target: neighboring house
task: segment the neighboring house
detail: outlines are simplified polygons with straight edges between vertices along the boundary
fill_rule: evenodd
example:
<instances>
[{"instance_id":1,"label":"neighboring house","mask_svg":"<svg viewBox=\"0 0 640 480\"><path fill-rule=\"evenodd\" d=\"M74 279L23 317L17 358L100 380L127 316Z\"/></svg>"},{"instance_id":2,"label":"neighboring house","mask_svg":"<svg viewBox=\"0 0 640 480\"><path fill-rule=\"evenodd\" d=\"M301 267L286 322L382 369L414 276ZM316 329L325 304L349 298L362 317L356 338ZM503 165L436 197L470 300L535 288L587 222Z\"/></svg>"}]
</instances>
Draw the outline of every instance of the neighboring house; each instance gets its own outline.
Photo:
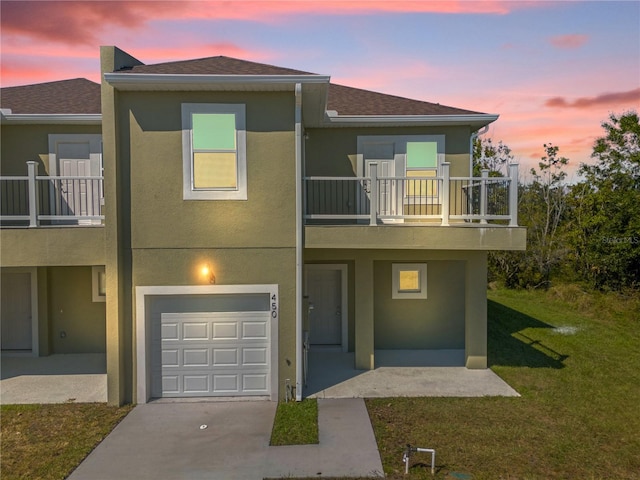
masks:
<instances>
[{"instance_id":1,"label":"neighboring house","mask_svg":"<svg viewBox=\"0 0 640 480\"><path fill-rule=\"evenodd\" d=\"M100 85L84 78L3 89L0 94L1 121L0 182L0 219L1 310L0 315L2 352L18 352L44 356L55 353L104 353L106 346L105 296L99 294L99 283L103 278L105 259L105 236L100 209L101 185L101 138ZM38 211L30 207L36 199ZM83 179L69 179L78 176L90 177ZM19 228L28 225L41 228Z\"/></svg>"},{"instance_id":2,"label":"neighboring house","mask_svg":"<svg viewBox=\"0 0 640 480\"><path fill-rule=\"evenodd\" d=\"M12 275L10 288L3 288L2 347L29 349L26 341L5 346L4 333L17 325L5 309L5 296L30 298L36 313L28 334L33 354L106 350L109 402L145 402L154 397L249 396L283 398L289 383L296 398L301 398L306 346L355 352L355 367L369 370L383 363L381 359L411 357L425 351L467 368L487 368L487 323L486 294L487 250L524 250L526 229L517 226L517 166L504 178L471 178L471 137L497 116L336 85L326 76L223 57L145 65L116 47L102 47L101 126L96 106L87 111L75 102L93 104L96 95L57 94L62 105L51 105L43 98L27 93L36 110L23 111L22 94L70 84L66 82L2 89L2 120L2 275ZM11 176L27 176L27 160L40 169L33 180L34 188L18 190ZM92 331L101 345L92 345L85 332ZM16 206L10 212L4 191ZM101 132L101 157L95 146ZM39 211L29 208L38 196ZM88 81L72 80L78 89Z\"/></svg>"}]
</instances>

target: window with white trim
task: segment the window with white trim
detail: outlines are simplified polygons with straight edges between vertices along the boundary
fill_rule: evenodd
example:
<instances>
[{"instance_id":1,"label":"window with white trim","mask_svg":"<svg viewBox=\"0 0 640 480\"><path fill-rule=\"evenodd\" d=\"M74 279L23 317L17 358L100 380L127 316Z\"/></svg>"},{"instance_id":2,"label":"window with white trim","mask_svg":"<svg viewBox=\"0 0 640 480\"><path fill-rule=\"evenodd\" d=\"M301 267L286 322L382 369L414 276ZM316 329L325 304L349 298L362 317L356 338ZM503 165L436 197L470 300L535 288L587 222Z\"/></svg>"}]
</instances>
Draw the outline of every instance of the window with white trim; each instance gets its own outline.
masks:
<instances>
[{"instance_id":1,"label":"window with white trim","mask_svg":"<svg viewBox=\"0 0 640 480\"><path fill-rule=\"evenodd\" d=\"M427 299L427 263L403 263L401 264L392 264L392 299Z\"/></svg>"},{"instance_id":2,"label":"window with white trim","mask_svg":"<svg viewBox=\"0 0 640 480\"><path fill-rule=\"evenodd\" d=\"M246 162L246 121L244 104L196 104L188 103L182 105L183 169L183 199L188 200L247 200Z\"/></svg>"},{"instance_id":3,"label":"window with white trim","mask_svg":"<svg viewBox=\"0 0 640 480\"><path fill-rule=\"evenodd\" d=\"M407 188L406 195L411 198L416 199L431 197L436 197L438 194L437 181L425 179L425 177L436 177L438 173L438 144L434 141L410 141L406 143L406 176L410 179L407 183ZM412 180L415 176L421 179Z\"/></svg>"}]
</instances>

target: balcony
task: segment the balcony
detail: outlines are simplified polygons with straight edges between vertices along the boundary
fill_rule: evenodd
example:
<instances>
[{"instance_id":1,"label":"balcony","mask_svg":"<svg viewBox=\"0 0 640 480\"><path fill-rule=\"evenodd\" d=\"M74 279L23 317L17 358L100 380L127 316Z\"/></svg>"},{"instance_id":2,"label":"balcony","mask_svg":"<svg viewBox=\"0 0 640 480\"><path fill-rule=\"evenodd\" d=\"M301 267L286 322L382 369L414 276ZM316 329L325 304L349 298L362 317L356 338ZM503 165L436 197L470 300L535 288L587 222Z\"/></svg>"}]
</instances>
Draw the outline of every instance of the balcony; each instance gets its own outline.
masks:
<instances>
[{"instance_id":1,"label":"balcony","mask_svg":"<svg viewBox=\"0 0 640 480\"><path fill-rule=\"evenodd\" d=\"M373 226L392 224L433 225L448 226L452 224L463 224L484 226L495 225L506 225L517 228L517 186L518 168L517 164L510 165L509 177L488 177L488 171L483 171L482 177L449 177L449 164L444 163L441 176L378 177L376 165L371 165L371 177L305 177L305 221L307 225L337 225L360 224Z\"/></svg>"},{"instance_id":2,"label":"balcony","mask_svg":"<svg viewBox=\"0 0 640 480\"><path fill-rule=\"evenodd\" d=\"M102 212L103 204L103 176L45 176L37 175L37 162L27 162L28 169L27 176L0 176L0 226L5 227L69 226L74 225L86 226L103 224L104 216Z\"/></svg>"}]
</instances>

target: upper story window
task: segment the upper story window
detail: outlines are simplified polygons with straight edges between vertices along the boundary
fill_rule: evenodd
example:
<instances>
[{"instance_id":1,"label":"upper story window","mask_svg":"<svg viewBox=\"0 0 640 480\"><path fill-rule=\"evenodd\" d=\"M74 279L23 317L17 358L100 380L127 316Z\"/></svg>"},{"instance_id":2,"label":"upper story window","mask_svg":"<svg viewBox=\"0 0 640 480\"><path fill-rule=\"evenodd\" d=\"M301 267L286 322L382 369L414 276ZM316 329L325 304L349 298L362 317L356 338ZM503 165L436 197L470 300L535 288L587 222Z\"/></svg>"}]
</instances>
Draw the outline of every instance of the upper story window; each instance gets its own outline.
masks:
<instances>
[{"instance_id":1,"label":"upper story window","mask_svg":"<svg viewBox=\"0 0 640 480\"><path fill-rule=\"evenodd\" d=\"M406 175L408 178L419 177L436 177L438 173L438 143L435 141L410 141L406 143ZM407 195L410 197L432 197L437 195L437 182L429 180L410 180L407 185Z\"/></svg>"},{"instance_id":2,"label":"upper story window","mask_svg":"<svg viewBox=\"0 0 640 480\"><path fill-rule=\"evenodd\" d=\"M189 200L247 200L246 164L246 133L245 104L182 104L183 150L183 198Z\"/></svg>"}]
</instances>

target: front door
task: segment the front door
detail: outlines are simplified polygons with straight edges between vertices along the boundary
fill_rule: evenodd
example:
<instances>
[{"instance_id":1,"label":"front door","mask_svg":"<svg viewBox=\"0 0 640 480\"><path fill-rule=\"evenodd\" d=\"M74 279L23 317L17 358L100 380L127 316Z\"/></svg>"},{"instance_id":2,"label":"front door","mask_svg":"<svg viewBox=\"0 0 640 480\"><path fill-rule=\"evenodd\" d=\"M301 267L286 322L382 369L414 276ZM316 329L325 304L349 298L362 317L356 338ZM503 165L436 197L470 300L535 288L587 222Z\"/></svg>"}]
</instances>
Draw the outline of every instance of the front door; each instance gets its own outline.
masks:
<instances>
[{"instance_id":1,"label":"front door","mask_svg":"<svg viewBox=\"0 0 640 480\"><path fill-rule=\"evenodd\" d=\"M1 350L32 350L32 310L31 287L31 272L2 272L1 276L0 295L1 306L0 310L1 320Z\"/></svg>"},{"instance_id":2,"label":"front door","mask_svg":"<svg viewBox=\"0 0 640 480\"><path fill-rule=\"evenodd\" d=\"M309 344L319 346L339 346L343 344L342 331L342 273L340 269L322 268L307 268L307 290L310 308L309 317Z\"/></svg>"},{"instance_id":3,"label":"front door","mask_svg":"<svg viewBox=\"0 0 640 480\"><path fill-rule=\"evenodd\" d=\"M64 177L55 181L52 191L52 202L55 206L57 215L88 217L101 215L101 181L88 179L82 177L93 177L102 175L101 155L101 142L100 135L50 135L50 147L51 151L50 166L52 175ZM100 219L80 219L78 223L101 223ZM68 177L81 177L77 179Z\"/></svg>"},{"instance_id":4,"label":"front door","mask_svg":"<svg viewBox=\"0 0 640 480\"><path fill-rule=\"evenodd\" d=\"M364 143L363 148L363 157L365 170L364 174L367 178L371 176L371 164L377 164L377 175L380 179L378 182L378 199L373 199L369 198L372 208L377 208L379 216L393 216L402 214L397 211L397 204L396 193L397 189L396 180L388 177L396 177L395 143L387 141L372 141ZM398 219L383 219L383 223L391 223L399 220Z\"/></svg>"}]
</instances>

